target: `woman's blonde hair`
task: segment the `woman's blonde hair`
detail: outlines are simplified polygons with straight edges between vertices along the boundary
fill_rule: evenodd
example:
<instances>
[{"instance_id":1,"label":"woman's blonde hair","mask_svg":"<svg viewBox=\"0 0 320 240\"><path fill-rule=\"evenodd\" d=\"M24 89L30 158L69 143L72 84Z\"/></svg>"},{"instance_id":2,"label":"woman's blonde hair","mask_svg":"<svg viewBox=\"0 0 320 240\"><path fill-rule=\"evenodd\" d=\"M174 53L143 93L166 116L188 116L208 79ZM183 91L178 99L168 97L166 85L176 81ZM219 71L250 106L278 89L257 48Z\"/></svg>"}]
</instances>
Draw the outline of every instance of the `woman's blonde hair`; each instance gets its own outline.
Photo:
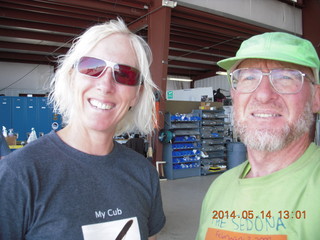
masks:
<instances>
[{"instance_id":1,"label":"woman's blonde hair","mask_svg":"<svg viewBox=\"0 0 320 240\"><path fill-rule=\"evenodd\" d=\"M91 51L98 42L112 34L119 33L127 35L136 54L138 62L136 67L140 70L143 83L141 87L139 99L136 105L129 110L121 121L118 123L115 135L119 135L130 132L138 131L144 134L148 134L152 132L156 126L155 99L154 91L159 90L151 78L149 67L152 61L152 54L148 45L143 38L131 32L122 19L117 19L101 24L96 25L86 30L82 35L75 39L74 43L66 55L62 56L59 60L59 65L57 70L51 83L51 91L49 95L49 101L53 106L55 111L61 115L64 124L68 124L76 110L76 105L75 101L80 101L74 91L74 87L75 81L72 69L79 58Z\"/></svg>"}]
</instances>

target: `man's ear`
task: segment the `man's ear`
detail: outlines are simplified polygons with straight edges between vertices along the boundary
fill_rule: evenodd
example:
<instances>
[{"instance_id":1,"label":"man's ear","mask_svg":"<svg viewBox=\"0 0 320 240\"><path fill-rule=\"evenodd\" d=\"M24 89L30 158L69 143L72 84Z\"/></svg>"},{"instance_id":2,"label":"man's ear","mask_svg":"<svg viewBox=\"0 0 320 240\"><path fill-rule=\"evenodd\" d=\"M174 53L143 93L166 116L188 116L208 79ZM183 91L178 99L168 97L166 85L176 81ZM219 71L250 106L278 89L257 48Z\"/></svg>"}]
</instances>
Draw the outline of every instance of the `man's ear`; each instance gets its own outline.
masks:
<instances>
[{"instance_id":1,"label":"man's ear","mask_svg":"<svg viewBox=\"0 0 320 240\"><path fill-rule=\"evenodd\" d=\"M313 103L312 107L313 113L317 113L320 112L320 85L314 85L314 90Z\"/></svg>"}]
</instances>

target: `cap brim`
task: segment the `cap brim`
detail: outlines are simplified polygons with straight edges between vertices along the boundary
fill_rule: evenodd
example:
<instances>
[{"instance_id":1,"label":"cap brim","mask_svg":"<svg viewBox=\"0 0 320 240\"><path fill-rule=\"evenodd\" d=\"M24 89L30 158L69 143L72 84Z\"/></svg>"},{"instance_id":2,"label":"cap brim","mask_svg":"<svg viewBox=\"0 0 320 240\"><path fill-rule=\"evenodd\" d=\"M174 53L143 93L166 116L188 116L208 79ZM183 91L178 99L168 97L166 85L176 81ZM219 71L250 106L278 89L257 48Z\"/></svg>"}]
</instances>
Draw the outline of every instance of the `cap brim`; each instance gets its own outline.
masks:
<instances>
[{"instance_id":1,"label":"cap brim","mask_svg":"<svg viewBox=\"0 0 320 240\"><path fill-rule=\"evenodd\" d=\"M242 60L246 59L248 58L238 57L230 57L232 58L225 59L218 62L217 61L218 66L219 66L224 69L226 70L230 70L236 63Z\"/></svg>"}]
</instances>

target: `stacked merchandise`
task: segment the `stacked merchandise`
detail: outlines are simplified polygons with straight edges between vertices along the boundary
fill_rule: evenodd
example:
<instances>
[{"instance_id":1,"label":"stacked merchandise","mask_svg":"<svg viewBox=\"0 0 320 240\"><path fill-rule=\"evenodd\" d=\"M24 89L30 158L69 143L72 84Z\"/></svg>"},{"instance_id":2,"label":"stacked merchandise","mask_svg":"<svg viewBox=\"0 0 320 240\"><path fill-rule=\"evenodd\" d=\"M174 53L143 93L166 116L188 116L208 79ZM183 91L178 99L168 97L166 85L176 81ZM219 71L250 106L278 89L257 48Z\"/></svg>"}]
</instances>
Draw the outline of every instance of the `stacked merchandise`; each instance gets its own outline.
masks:
<instances>
[{"instance_id":1,"label":"stacked merchandise","mask_svg":"<svg viewBox=\"0 0 320 240\"><path fill-rule=\"evenodd\" d=\"M225 134L226 124L224 120L226 116L223 109L218 109L216 110L197 110L201 118L200 125L201 147L201 174L205 175L210 173L221 172L225 171L227 167L226 147Z\"/></svg>"},{"instance_id":2,"label":"stacked merchandise","mask_svg":"<svg viewBox=\"0 0 320 240\"><path fill-rule=\"evenodd\" d=\"M171 135L170 141L164 142L163 155L166 162L165 169L166 176L168 179L172 179L195 176L200 176L200 156L201 152L199 148L200 148L200 136L199 124L200 118L198 114L193 112L186 114L178 113L173 115L169 113L166 114L165 119L165 131L169 131L172 133L166 135Z\"/></svg>"}]
</instances>

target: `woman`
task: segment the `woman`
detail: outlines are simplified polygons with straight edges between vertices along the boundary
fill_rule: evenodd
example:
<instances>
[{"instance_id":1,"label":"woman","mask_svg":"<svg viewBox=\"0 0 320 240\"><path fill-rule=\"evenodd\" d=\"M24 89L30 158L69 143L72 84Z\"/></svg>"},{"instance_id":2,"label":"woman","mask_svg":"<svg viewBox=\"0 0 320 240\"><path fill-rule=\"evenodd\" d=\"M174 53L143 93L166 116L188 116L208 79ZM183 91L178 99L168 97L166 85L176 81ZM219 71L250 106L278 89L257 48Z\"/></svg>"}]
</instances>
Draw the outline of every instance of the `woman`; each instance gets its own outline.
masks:
<instances>
[{"instance_id":1,"label":"woman","mask_svg":"<svg viewBox=\"0 0 320 240\"><path fill-rule=\"evenodd\" d=\"M62 60L53 80L50 98L56 111L60 113L66 126L57 133L53 132L29 144L24 148L9 155L0 165L0 239L12 240L25 239L72 239L76 240L129 239L156 239L155 235L164 227L165 219L162 206L158 176L154 168L143 156L115 142L112 137L130 131L137 130L145 134L150 133L155 125L153 91L156 87L151 79L149 69L151 52L144 40L129 31L122 20L114 21L92 27L79 37L68 53Z\"/></svg>"}]
</instances>

